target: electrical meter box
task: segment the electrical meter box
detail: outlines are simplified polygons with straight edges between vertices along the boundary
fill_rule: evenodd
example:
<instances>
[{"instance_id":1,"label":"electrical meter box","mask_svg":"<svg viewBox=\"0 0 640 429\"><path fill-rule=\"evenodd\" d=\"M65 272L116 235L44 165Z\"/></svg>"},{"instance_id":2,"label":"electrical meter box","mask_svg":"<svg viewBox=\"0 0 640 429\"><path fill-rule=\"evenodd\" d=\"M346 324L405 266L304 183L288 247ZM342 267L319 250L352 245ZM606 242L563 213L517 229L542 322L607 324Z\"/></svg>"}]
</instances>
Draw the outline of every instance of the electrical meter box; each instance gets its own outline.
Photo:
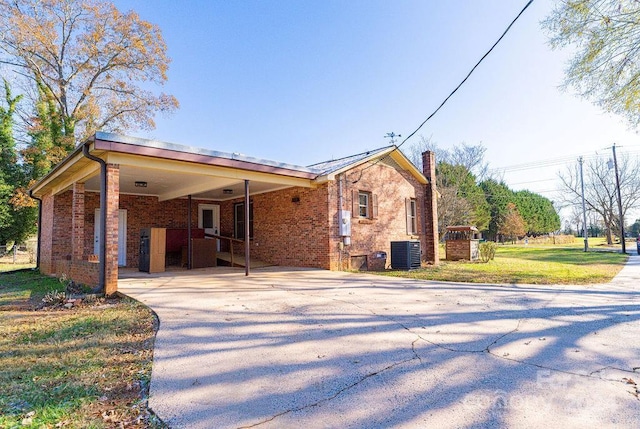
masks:
<instances>
[{"instance_id":1,"label":"electrical meter box","mask_svg":"<svg viewBox=\"0 0 640 429\"><path fill-rule=\"evenodd\" d=\"M348 237L351 236L351 212L347 210L339 210L339 232L340 236L344 236Z\"/></svg>"}]
</instances>

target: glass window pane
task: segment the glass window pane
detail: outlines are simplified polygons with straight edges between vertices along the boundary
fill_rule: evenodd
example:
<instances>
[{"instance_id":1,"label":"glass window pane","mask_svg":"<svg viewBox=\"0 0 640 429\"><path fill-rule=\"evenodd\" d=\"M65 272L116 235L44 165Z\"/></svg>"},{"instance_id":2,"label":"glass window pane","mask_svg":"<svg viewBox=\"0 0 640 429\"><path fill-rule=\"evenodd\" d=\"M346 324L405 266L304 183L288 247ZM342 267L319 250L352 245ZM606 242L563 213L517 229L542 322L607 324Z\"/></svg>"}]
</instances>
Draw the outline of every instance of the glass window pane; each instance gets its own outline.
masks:
<instances>
[{"instance_id":1,"label":"glass window pane","mask_svg":"<svg viewBox=\"0 0 640 429\"><path fill-rule=\"evenodd\" d=\"M411 199L410 204L410 208L411 228L411 232L415 234L417 234L418 230L417 225L417 209L416 200Z\"/></svg>"},{"instance_id":2,"label":"glass window pane","mask_svg":"<svg viewBox=\"0 0 640 429\"><path fill-rule=\"evenodd\" d=\"M202 218L203 228L213 228L213 210L208 209L202 211Z\"/></svg>"},{"instance_id":3,"label":"glass window pane","mask_svg":"<svg viewBox=\"0 0 640 429\"><path fill-rule=\"evenodd\" d=\"M367 193L359 193L359 216L362 217L369 217L369 194Z\"/></svg>"}]
</instances>

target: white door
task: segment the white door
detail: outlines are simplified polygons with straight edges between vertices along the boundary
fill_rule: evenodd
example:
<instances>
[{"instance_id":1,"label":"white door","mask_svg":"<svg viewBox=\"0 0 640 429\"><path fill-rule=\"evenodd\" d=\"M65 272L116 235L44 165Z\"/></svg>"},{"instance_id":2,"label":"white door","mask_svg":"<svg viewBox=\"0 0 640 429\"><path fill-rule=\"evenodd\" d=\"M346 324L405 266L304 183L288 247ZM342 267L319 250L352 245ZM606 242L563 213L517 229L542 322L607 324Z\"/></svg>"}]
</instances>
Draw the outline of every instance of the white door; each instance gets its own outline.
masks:
<instances>
[{"instance_id":1,"label":"white door","mask_svg":"<svg viewBox=\"0 0 640 429\"><path fill-rule=\"evenodd\" d=\"M198 228L203 228L206 234L210 234L219 235L220 227L220 206L213 204L198 204ZM217 251L220 251L220 240L216 239L216 245Z\"/></svg>"},{"instance_id":2,"label":"white door","mask_svg":"<svg viewBox=\"0 0 640 429\"><path fill-rule=\"evenodd\" d=\"M127 210L123 209L120 209L118 215L118 266L126 266L126 260L127 250L126 246L127 240ZM100 228L101 224L100 219L100 209L95 209L94 236L94 254L99 255L100 243Z\"/></svg>"}]
</instances>

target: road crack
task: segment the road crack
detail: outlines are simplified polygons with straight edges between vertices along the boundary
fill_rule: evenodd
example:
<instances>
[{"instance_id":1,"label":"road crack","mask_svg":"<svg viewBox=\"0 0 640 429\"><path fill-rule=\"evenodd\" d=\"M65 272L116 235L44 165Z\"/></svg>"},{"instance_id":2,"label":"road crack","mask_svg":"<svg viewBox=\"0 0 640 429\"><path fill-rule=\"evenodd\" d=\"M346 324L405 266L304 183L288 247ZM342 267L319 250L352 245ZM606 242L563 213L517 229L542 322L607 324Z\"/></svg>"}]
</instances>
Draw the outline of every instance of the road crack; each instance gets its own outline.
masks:
<instances>
[{"instance_id":1,"label":"road crack","mask_svg":"<svg viewBox=\"0 0 640 429\"><path fill-rule=\"evenodd\" d=\"M319 400L315 402L283 411L256 423L250 425L238 427L238 429L245 429L257 427L266 423L268 423L278 418L288 414L319 406L336 398L348 391L356 387L365 381L376 376L417 359L420 360L416 353L414 357L397 362L396 362L381 369L364 375L354 382L342 388L332 395Z\"/></svg>"}]
</instances>

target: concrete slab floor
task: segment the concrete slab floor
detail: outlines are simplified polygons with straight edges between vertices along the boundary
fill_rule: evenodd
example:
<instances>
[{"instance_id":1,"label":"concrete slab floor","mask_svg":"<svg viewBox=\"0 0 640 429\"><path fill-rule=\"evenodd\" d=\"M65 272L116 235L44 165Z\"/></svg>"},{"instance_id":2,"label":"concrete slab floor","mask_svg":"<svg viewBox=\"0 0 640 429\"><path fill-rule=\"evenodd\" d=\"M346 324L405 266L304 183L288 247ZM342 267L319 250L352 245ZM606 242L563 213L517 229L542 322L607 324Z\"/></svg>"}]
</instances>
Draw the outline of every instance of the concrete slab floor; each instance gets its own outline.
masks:
<instances>
[{"instance_id":1,"label":"concrete slab floor","mask_svg":"<svg viewBox=\"0 0 640 429\"><path fill-rule=\"evenodd\" d=\"M611 284L582 286L494 285L429 282L327 271L272 268L253 271L249 278L239 269L198 270L122 278L118 289L150 306L159 316L161 325L156 340L149 406L173 428L458 428L637 427L640 417L638 386L640 379L640 257L635 255Z\"/></svg>"}]
</instances>

